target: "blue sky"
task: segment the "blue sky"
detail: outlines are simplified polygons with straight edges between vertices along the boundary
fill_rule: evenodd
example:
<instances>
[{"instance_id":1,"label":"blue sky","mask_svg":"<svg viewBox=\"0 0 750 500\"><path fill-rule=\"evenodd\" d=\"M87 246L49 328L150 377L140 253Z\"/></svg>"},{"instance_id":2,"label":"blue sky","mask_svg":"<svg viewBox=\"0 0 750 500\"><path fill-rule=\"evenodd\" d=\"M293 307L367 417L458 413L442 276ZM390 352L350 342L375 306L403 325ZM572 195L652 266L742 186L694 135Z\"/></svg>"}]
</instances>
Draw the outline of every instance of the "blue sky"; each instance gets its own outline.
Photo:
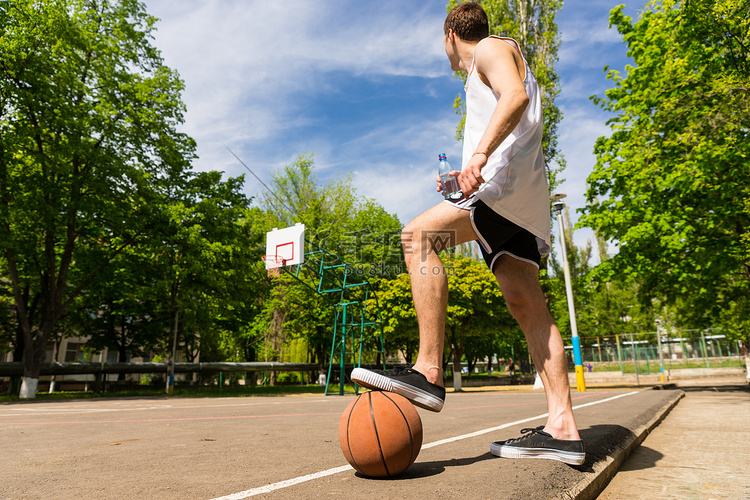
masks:
<instances>
[{"instance_id":1,"label":"blue sky","mask_svg":"<svg viewBox=\"0 0 750 500\"><path fill-rule=\"evenodd\" d=\"M154 44L160 49L167 65L178 71L185 82L186 121L182 129L197 141L199 158L194 165L199 170L219 170L230 176L246 174L245 192L257 196L263 188L226 149L227 145L266 183L273 172L293 162L300 154L313 153L319 179L322 183L351 174L358 194L375 199L389 212L397 214L403 224L442 199L434 190L438 154L445 152L455 167L459 168L461 145L454 139L458 118L451 106L456 95L462 91L461 82L452 75L444 50L442 26L446 13L444 1L285 0L272 2L259 0L145 0L149 13L159 18ZM601 95L614 85L604 77L603 66L623 70L627 63L626 48L615 29L608 29L608 13L619 2L599 0L567 1L557 19L562 38L557 69L563 84L557 103L565 116L559 127L559 143L566 158L565 183L557 190L567 194L573 222L578 220L574 210L585 206L586 179L594 166L593 146L597 137L608 134L607 115L588 99L593 94ZM574 239L579 246L594 238L590 229L576 230ZM635 18L646 2L626 3L626 13Z\"/></svg>"}]
</instances>

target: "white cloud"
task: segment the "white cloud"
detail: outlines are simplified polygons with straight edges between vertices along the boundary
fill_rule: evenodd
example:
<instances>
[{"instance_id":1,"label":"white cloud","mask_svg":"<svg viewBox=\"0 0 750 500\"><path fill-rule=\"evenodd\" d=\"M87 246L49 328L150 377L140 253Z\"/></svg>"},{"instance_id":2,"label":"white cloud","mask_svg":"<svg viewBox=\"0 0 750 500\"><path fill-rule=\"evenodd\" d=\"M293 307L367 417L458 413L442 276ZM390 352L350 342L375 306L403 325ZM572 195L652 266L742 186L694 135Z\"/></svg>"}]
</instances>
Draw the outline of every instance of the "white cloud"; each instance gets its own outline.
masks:
<instances>
[{"instance_id":1,"label":"white cloud","mask_svg":"<svg viewBox=\"0 0 750 500\"><path fill-rule=\"evenodd\" d=\"M217 169L233 176L247 172L223 147L226 143L266 182L273 171L294 161L300 153L313 152L321 181L352 171L359 194L377 199L389 212L397 213L403 223L441 200L433 190L437 153L446 152L459 167L460 145L453 140L457 119L450 106L461 85L456 81L446 99L446 81L453 78L445 60L442 32L445 2L417 2L337 0L313 2L306 0L265 1L261 0L145 0L150 13L160 18L154 44L162 51L167 65L179 71L188 86L183 97L188 109L183 130L198 141L198 170ZM608 133L605 114L587 98L614 86L604 78L603 65L621 69L626 62L625 49L617 30L607 28L611 0L589 0L582 4L570 3L558 17L562 41L558 70L563 81L558 103L566 116L560 126L560 146L567 159L566 181L560 189L568 193L572 210L584 206L585 181L594 164L593 145L597 137ZM395 108L377 111L377 116L344 116L341 109L330 109L330 113L348 121L346 133L321 129L321 102L335 108L358 83L371 83L368 88L377 93L394 82L403 82L413 94L441 103L437 110ZM258 194L258 182L247 174L247 194ZM338 105L356 107L359 102ZM575 240L586 234L579 230Z\"/></svg>"},{"instance_id":2,"label":"white cloud","mask_svg":"<svg viewBox=\"0 0 750 500\"><path fill-rule=\"evenodd\" d=\"M376 200L385 210L398 216L400 221L404 225L422 212L440 202L442 198L435 190L435 172L422 165L407 164L403 165L393 165L385 164L386 173L374 169L355 172L355 184L359 194ZM386 172L399 171L399 175L390 175Z\"/></svg>"},{"instance_id":3,"label":"white cloud","mask_svg":"<svg viewBox=\"0 0 750 500\"><path fill-rule=\"evenodd\" d=\"M358 158L354 181L359 194L376 200L388 211L396 214L404 225L425 210L440 202L442 198L435 190L439 153L446 153L454 168L461 169L461 145L454 140L456 117L449 111L437 120L416 117L394 122L373 130L345 147ZM356 153L364 149L369 149L373 144L377 145L374 154ZM398 151L400 156L382 155L376 151Z\"/></svg>"},{"instance_id":4,"label":"white cloud","mask_svg":"<svg viewBox=\"0 0 750 500\"><path fill-rule=\"evenodd\" d=\"M262 139L272 130L285 124L287 120L272 115L288 117L294 107L294 94L325 91L335 79L326 80L330 73L339 71L358 76L446 76L440 20L427 16L405 17L392 9L375 10L359 8L349 18L342 9L351 9L351 2L296 2L236 1L208 2L186 0L168 2L150 0L149 7L160 18L155 44L162 50L166 64L178 70L187 83L186 98L190 120L221 119L249 106L252 116L259 112L266 126L254 128L250 136Z\"/></svg>"},{"instance_id":5,"label":"white cloud","mask_svg":"<svg viewBox=\"0 0 750 500\"><path fill-rule=\"evenodd\" d=\"M445 59L442 32L444 10L433 5L392 2L366 3L338 0L324 2L243 0L206 1L194 0L146 0L148 12L159 18L154 45L160 49L168 66L178 71L187 84L183 99L187 106L186 121L181 130L197 140L199 157L195 165L198 170L218 169L234 176L247 173L223 146L228 145L257 175L267 181L273 171L294 161L299 154L313 151L322 177L330 167L353 165L363 169L360 159L377 150L406 149L404 161L415 161L407 155L420 146L414 130L391 138L388 127L374 122L357 138L344 143L329 133L315 130L315 118L308 109L321 95L335 96L340 91L339 82L359 78L374 81L396 77L423 77L425 95L435 97L436 91L429 83L429 78L452 78ZM246 189L249 194L258 194L259 184L247 174ZM395 198L389 210L404 212ZM295 133L303 127L306 135ZM364 131L368 124L359 123ZM401 127L408 128L408 119Z\"/></svg>"}]
</instances>

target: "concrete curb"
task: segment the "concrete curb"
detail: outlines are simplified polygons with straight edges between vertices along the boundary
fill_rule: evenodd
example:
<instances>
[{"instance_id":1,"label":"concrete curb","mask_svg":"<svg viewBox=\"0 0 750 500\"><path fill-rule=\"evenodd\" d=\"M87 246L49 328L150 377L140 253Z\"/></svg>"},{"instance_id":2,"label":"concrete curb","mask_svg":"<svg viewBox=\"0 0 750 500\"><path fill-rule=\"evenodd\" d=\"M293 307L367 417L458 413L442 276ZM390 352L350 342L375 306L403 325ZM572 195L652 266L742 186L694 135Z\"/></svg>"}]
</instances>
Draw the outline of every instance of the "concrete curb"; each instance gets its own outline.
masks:
<instances>
[{"instance_id":1,"label":"concrete curb","mask_svg":"<svg viewBox=\"0 0 750 500\"><path fill-rule=\"evenodd\" d=\"M660 408L655 413L651 419L634 430L628 439L618 445L616 450L608 456L606 460L600 461L593 465L594 473L581 481L568 490L561 493L557 498L561 500L593 500L597 498L609 483L622 465L645 439L652 430L657 427L684 396L685 391L679 391ZM673 388L673 384L666 384L662 386L653 387L657 390L662 390L668 388Z\"/></svg>"}]
</instances>

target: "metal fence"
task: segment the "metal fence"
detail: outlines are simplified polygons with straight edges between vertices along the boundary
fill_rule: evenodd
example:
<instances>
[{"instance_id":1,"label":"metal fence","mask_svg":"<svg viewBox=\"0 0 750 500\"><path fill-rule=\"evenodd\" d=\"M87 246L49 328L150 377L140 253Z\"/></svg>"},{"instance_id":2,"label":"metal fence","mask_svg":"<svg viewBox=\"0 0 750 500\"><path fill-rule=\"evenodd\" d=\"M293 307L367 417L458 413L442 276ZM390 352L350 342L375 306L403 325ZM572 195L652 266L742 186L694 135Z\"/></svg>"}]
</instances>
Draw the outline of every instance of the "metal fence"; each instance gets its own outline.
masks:
<instances>
[{"instance_id":1,"label":"metal fence","mask_svg":"<svg viewBox=\"0 0 750 500\"><path fill-rule=\"evenodd\" d=\"M589 371L620 371L624 374L638 372L649 374L660 371L663 365L664 369L726 367L745 366L740 343L728 340L724 334L707 331L683 330L666 334L654 332L640 332L607 336L581 337L583 364ZM566 346L569 353L569 362L572 366L572 346Z\"/></svg>"}]
</instances>

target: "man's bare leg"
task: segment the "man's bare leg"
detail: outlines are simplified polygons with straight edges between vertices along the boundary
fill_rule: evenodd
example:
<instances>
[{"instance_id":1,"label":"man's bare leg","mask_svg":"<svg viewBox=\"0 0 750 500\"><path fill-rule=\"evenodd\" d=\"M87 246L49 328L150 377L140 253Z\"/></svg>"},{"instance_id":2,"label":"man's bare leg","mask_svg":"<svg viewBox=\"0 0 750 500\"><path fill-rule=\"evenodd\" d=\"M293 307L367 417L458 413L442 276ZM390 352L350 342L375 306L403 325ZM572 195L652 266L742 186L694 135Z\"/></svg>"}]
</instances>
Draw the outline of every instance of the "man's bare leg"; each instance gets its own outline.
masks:
<instances>
[{"instance_id":1,"label":"man's bare leg","mask_svg":"<svg viewBox=\"0 0 750 500\"><path fill-rule=\"evenodd\" d=\"M448 296L448 283L443 264L439 257L438 252L462 243L475 240L476 235L471 224L469 211L463 210L448 203L440 203L412 220L402 232L402 242L405 260L410 276L413 299L419 327L420 341L418 356L413 368L423 374L429 382L443 387L442 359L443 353L445 324Z\"/></svg>"},{"instance_id":2,"label":"man's bare leg","mask_svg":"<svg viewBox=\"0 0 750 500\"><path fill-rule=\"evenodd\" d=\"M534 265L522 261L508 255L501 255L495 264L494 273L500 286L510 311L519 323L525 335L534 364L544 385L546 394L549 414L544 430L556 439L571 440L579 440L580 438L573 414L564 347L560 333L548 310L545 298L539 283L538 270Z\"/></svg>"}]
</instances>

